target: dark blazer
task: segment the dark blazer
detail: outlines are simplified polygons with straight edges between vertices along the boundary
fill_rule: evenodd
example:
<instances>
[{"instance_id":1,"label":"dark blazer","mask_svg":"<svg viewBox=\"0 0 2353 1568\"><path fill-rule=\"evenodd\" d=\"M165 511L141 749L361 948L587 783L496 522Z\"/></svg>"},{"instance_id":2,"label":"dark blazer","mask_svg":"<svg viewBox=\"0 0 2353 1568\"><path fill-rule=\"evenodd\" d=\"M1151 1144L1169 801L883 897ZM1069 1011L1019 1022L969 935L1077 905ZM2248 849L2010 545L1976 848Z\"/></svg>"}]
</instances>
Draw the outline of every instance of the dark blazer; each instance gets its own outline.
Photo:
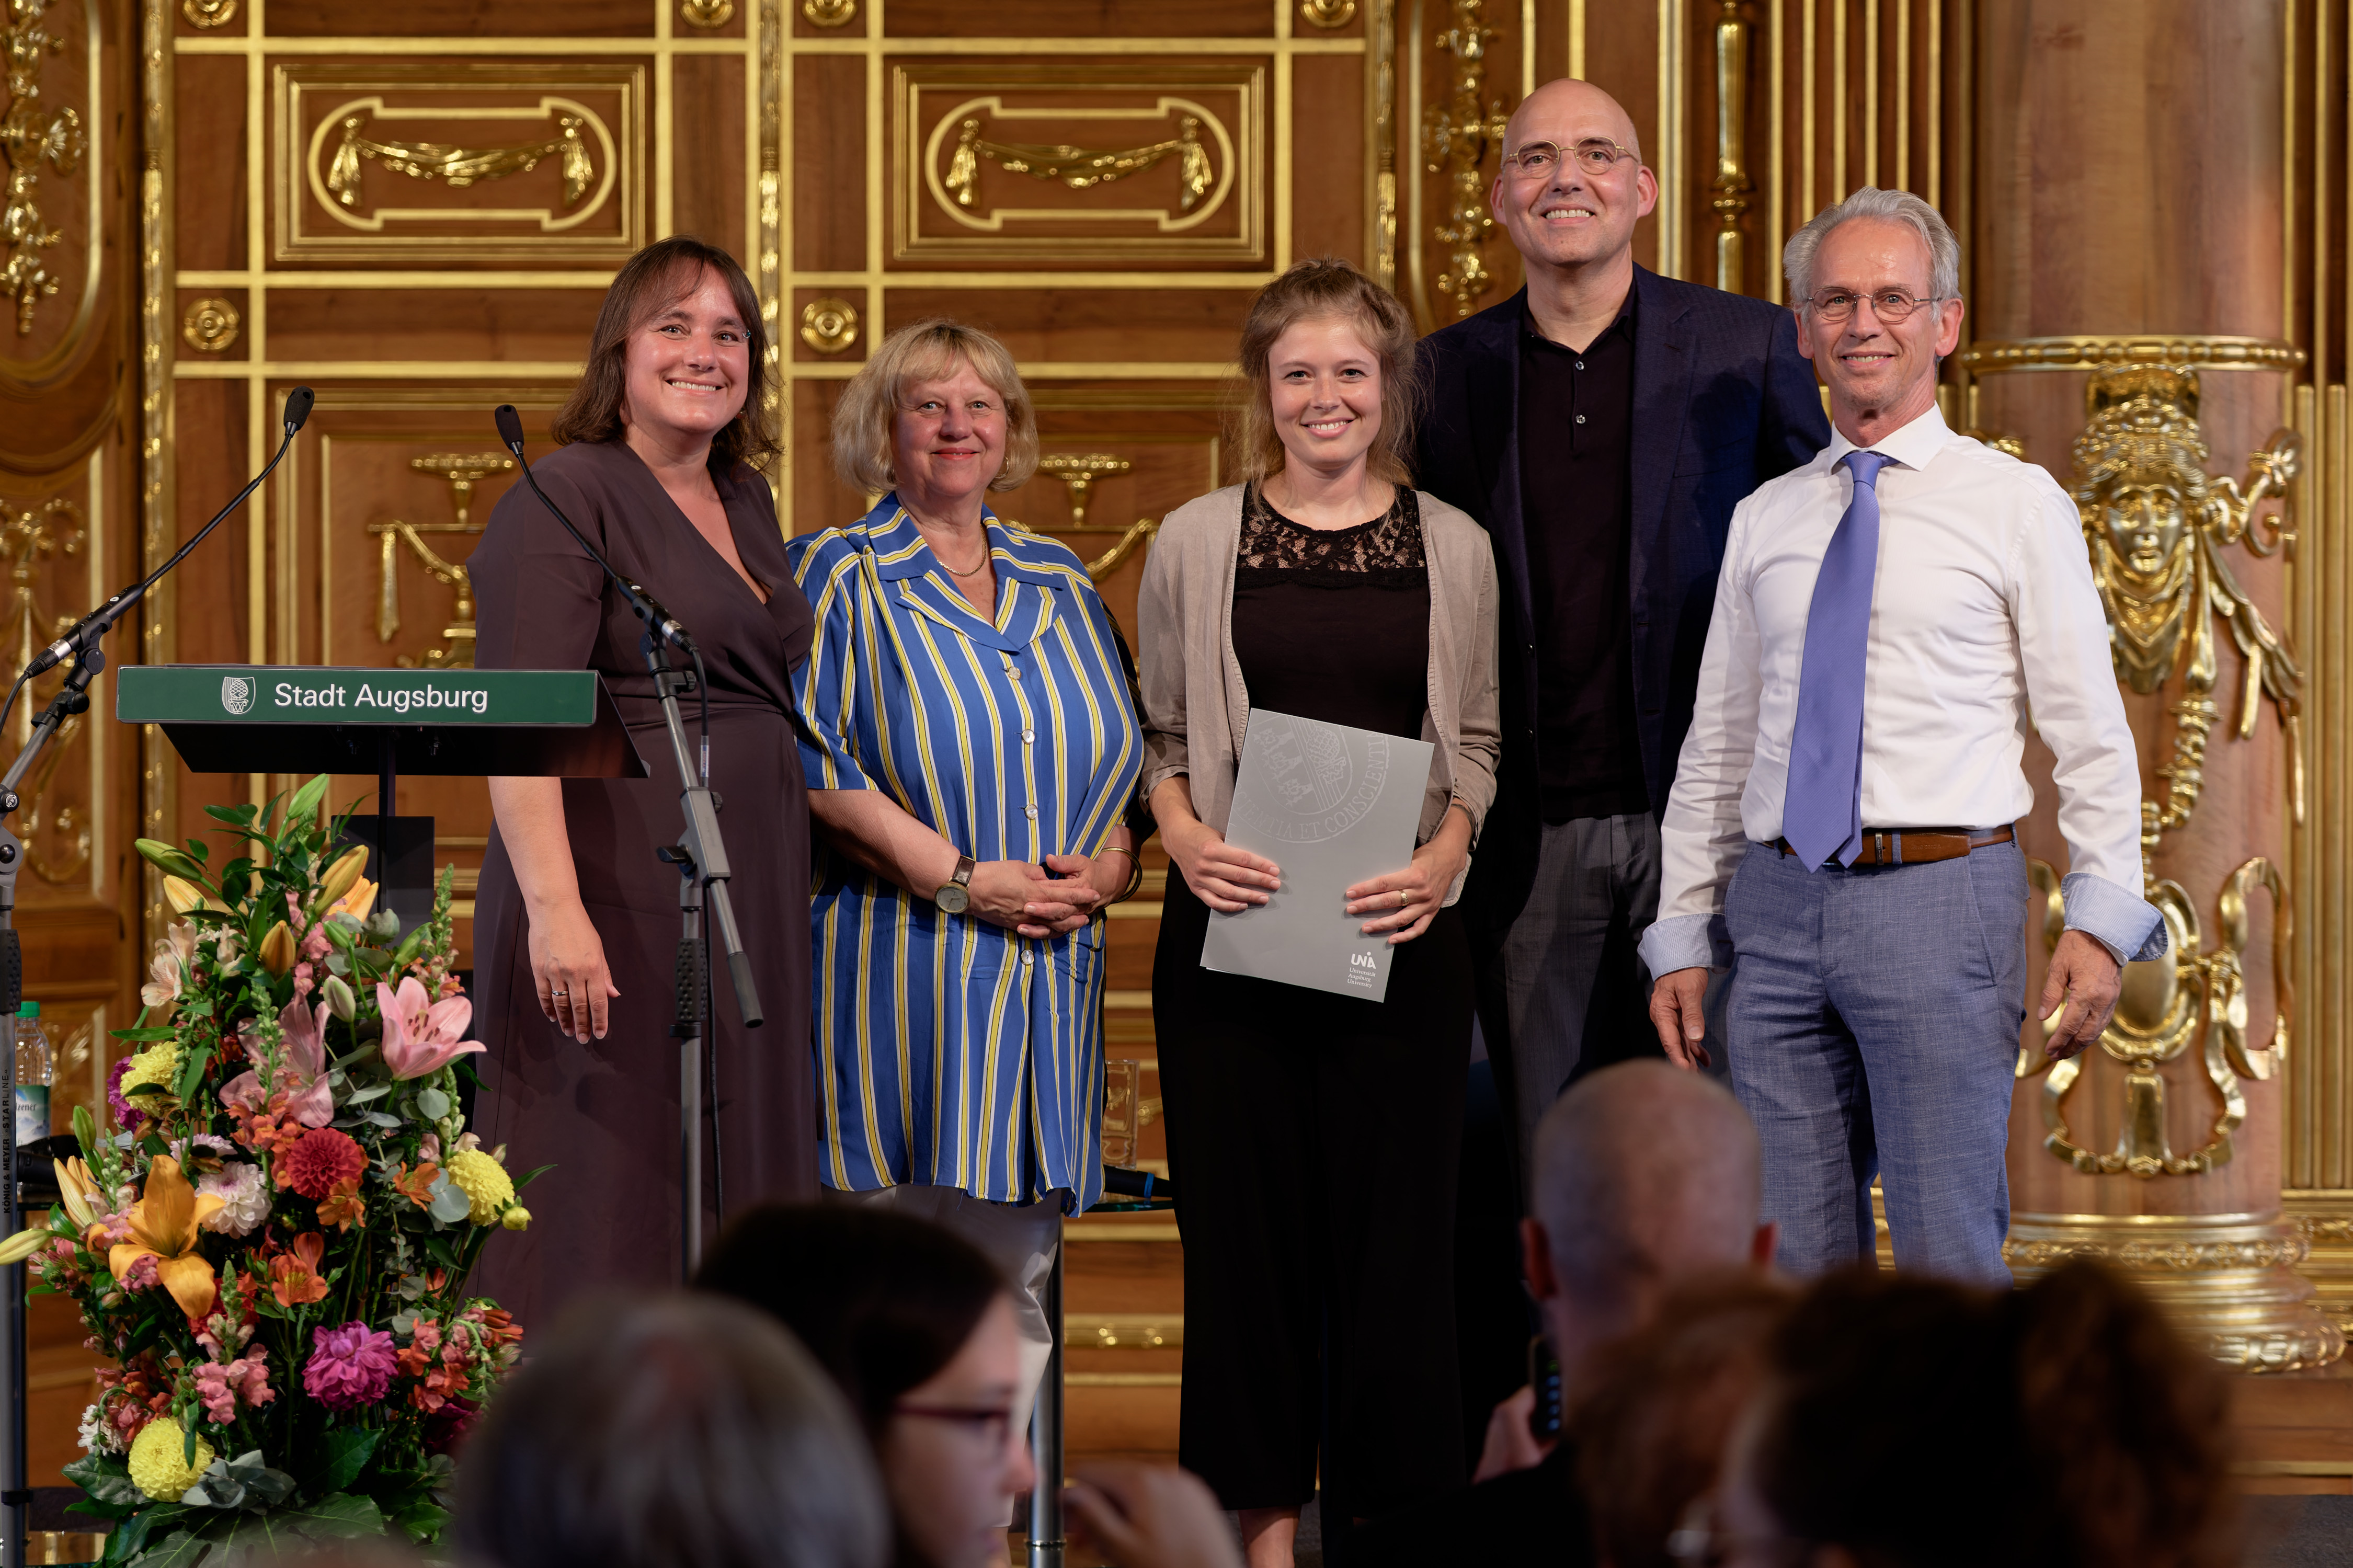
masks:
<instances>
[{"instance_id":1,"label":"dark blazer","mask_svg":"<svg viewBox=\"0 0 2353 1568\"><path fill-rule=\"evenodd\" d=\"M1641 748L1652 811L1663 813L1691 714L1730 518L1736 504L1767 480L1806 463L1831 439L1811 364L1799 355L1792 312L1767 302L1660 276L1637 267L1630 489L1632 672ZM1521 497L1518 370L1525 293L1431 334L1419 344L1419 365L1428 397L1417 440L1417 487L1463 509L1489 532L1496 552L1503 611L1498 637L1504 748L1496 800L1482 836L1465 900L1481 921L1497 926L1515 918L1532 885L1541 824L1535 756L1536 622Z\"/></svg>"}]
</instances>

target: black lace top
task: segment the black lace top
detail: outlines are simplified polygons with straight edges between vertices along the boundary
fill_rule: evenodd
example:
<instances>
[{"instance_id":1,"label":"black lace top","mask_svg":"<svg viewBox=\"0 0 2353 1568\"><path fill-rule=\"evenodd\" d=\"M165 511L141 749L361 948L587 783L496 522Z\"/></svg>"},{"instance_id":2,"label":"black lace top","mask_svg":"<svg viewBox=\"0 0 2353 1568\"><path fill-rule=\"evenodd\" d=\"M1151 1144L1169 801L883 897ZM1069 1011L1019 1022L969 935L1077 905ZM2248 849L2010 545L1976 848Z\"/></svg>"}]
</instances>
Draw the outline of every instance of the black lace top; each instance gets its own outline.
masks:
<instances>
[{"instance_id":1,"label":"black lace top","mask_svg":"<svg viewBox=\"0 0 2353 1568\"><path fill-rule=\"evenodd\" d=\"M1231 640L1252 707L1414 739L1419 736L1427 704L1430 593L1416 493L1401 486L1388 511L1365 523L1340 530L1313 530L1274 511L1254 483L1246 489L1234 583Z\"/></svg>"},{"instance_id":2,"label":"black lace top","mask_svg":"<svg viewBox=\"0 0 2353 1568\"><path fill-rule=\"evenodd\" d=\"M1373 521L1349 528L1329 531L1312 529L1283 517L1266 501L1259 486L1251 484L1245 489L1238 558L1240 573L1276 569L1324 573L1402 573L1410 574L1410 584L1397 578L1396 585L1427 585L1426 560L1417 498L1413 490L1400 486L1388 510Z\"/></svg>"}]
</instances>

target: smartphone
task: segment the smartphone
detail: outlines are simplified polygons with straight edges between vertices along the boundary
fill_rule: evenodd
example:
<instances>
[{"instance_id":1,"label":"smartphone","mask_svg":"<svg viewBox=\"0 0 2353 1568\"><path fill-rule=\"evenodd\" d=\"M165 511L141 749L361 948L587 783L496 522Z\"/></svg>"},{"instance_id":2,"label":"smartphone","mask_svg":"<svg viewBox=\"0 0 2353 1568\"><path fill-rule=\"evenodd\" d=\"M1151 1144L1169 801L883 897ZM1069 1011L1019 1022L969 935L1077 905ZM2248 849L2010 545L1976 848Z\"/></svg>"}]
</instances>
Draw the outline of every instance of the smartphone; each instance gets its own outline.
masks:
<instances>
[{"instance_id":1,"label":"smartphone","mask_svg":"<svg viewBox=\"0 0 2353 1568\"><path fill-rule=\"evenodd\" d=\"M1529 1383L1535 1398L1529 1418L1530 1434L1541 1443L1557 1439L1563 1424L1561 1366L1544 1334L1532 1336L1528 1347Z\"/></svg>"}]
</instances>

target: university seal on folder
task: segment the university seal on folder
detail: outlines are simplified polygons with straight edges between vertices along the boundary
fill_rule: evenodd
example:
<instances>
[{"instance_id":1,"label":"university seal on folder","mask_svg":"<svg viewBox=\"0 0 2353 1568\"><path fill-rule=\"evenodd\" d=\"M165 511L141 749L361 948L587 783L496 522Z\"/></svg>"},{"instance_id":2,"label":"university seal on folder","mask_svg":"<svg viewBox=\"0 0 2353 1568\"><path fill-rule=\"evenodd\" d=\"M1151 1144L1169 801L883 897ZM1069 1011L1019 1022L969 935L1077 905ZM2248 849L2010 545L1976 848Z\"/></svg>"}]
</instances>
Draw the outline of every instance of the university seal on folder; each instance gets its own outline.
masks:
<instances>
[{"instance_id":1,"label":"university seal on folder","mask_svg":"<svg viewBox=\"0 0 2353 1568\"><path fill-rule=\"evenodd\" d=\"M1267 903L1230 914L1211 911L1201 956L1203 967L1380 1002L1385 999L1394 952L1385 933L1366 936L1358 929L1373 917L1346 915L1345 889L1353 884L1409 865L1433 750L1427 742L1260 710L1251 712L1238 770L1227 840L1281 867L1282 886Z\"/></svg>"}]
</instances>

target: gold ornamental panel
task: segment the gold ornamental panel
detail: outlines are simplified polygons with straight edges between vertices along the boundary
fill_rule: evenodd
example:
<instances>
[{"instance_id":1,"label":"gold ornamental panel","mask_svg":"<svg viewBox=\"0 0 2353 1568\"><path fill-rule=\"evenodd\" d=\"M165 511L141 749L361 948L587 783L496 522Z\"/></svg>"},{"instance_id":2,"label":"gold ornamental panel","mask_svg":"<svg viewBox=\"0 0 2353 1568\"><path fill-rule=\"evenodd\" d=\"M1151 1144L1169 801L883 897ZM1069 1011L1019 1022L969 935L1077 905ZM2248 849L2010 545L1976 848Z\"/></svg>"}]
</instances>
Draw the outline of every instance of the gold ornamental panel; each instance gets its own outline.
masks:
<instances>
[{"instance_id":1,"label":"gold ornamental panel","mask_svg":"<svg viewBox=\"0 0 2353 1568\"><path fill-rule=\"evenodd\" d=\"M14 306L16 331L0 335L0 360L20 381L37 382L61 365L89 328L95 306L101 247L93 241L92 221L100 210L100 163L85 130L93 114L93 64L99 49L99 14L95 0L49 8L47 0L14 0L0 25L8 64L5 137L8 178L6 223L0 226L0 289Z\"/></svg>"},{"instance_id":2,"label":"gold ornamental panel","mask_svg":"<svg viewBox=\"0 0 2353 1568\"><path fill-rule=\"evenodd\" d=\"M892 67L891 163L893 263L963 267L985 262L1117 263L1124 267L1264 265L1269 258L1266 188L1268 63L1246 58L1153 65L1080 59L1034 65L909 62Z\"/></svg>"},{"instance_id":3,"label":"gold ornamental panel","mask_svg":"<svg viewBox=\"0 0 2353 1568\"><path fill-rule=\"evenodd\" d=\"M645 170L647 67L639 61L619 59L568 63L428 64L281 63L273 68L273 259L281 262L359 261L420 266L499 262L615 266L649 239Z\"/></svg>"}]
</instances>

